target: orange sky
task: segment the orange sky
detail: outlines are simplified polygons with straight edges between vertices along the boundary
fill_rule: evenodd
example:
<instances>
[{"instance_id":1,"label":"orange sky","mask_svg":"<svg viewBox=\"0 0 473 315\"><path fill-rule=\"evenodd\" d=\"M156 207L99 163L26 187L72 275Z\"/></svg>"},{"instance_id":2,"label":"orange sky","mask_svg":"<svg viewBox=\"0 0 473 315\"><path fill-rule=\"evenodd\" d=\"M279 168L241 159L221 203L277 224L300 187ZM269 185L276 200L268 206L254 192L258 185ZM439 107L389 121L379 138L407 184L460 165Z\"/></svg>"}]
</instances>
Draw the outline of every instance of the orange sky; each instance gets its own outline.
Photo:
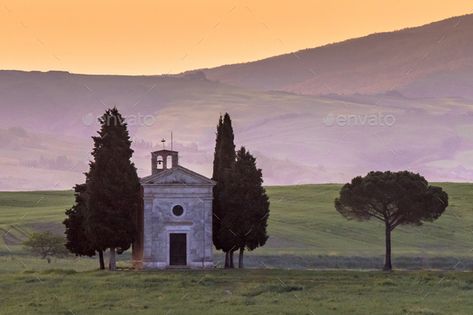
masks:
<instances>
[{"instance_id":1,"label":"orange sky","mask_svg":"<svg viewBox=\"0 0 473 315\"><path fill-rule=\"evenodd\" d=\"M116 1L108 0L44 0L38 1L22 0L0 2L0 39L1 69L42 70L64 70L77 73L148 74L174 73L192 69L253 60L381 31L387 31L419 25L449 17L473 12L473 3L469 0L440 1L436 0L310 0L277 1L273 0L237 1L215 0L170 1L152 0Z\"/></svg>"}]
</instances>

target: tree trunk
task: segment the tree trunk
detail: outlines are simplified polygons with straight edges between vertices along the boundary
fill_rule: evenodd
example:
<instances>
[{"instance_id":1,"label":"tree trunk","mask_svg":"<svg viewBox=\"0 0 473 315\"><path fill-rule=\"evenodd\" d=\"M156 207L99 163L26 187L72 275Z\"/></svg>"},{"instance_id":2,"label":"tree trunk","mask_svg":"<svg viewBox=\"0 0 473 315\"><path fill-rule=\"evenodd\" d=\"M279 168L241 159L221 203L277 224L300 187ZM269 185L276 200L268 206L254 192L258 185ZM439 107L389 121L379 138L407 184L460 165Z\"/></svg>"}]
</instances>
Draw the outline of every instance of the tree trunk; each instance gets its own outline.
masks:
<instances>
[{"instance_id":1,"label":"tree trunk","mask_svg":"<svg viewBox=\"0 0 473 315\"><path fill-rule=\"evenodd\" d=\"M385 262L383 270L386 271L392 271L391 254L391 228L389 224L386 224L385 227L385 247L386 245L385 252Z\"/></svg>"},{"instance_id":2,"label":"tree trunk","mask_svg":"<svg viewBox=\"0 0 473 315\"><path fill-rule=\"evenodd\" d=\"M101 250L98 251L99 254L99 258L100 270L104 270L105 268L104 260L103 251Z\"/></svg>"},{"instance_id":3,"label":"tree trunk","mask_svg":"<svg viewBox=\"0 0 473 315\"><path fill-rule=\"evenodd\" d=\"M225 261L224 268L226 268L224 269L229 268L229 252L225 252Z\"/></svg>"},{"instance_id":4,"label":"tree trunk","mask_svg":"<svg viewBox=\"0 0 473 315\"><path fill-rule=\"evenodd\" d=\"M244 247L240 247L239 256L239 262L238 266L239 268L243 268L243 259Z\"/></svg>"},{"instance_id":5,"label":"tree trunk","mask_svg":"<svg viewBox=\"0 0 473 315\"><path fill-rule=\"evenodd\" d=\"M111 247L113 248L110 248L109 265L109 270L113 271L116 270L116 257L115 248Z\"/></svg>"},{"instance_id":6,"label":"tree trunk","mask_svg":"<svg viewBox=\"0 0 473 315\"><path fill-rule=\"evenodd\" d=\"M234 268L234 252L232 249L230 252L230 264L229 268Z\"/></svg>"}]
</instances>

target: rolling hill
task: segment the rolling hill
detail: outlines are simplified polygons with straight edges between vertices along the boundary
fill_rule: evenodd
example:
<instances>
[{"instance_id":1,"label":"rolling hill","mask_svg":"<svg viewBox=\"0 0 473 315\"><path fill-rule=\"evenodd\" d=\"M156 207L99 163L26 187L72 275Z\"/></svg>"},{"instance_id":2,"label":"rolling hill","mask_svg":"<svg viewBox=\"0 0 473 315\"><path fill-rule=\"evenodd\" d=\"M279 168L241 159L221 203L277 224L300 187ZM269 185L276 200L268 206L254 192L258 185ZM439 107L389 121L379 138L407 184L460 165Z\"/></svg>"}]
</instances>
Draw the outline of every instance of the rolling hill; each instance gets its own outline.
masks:
<instances>
[{"instance_id":1,"label":"rolling hill","mask_svg":"<svg viewBox=\"0 0 473 315\"><path fill-rule=\"evenodd\" d=\"M473 15L466 15L416 28L380 34L249 63L195 71L177 75L146 76L104 75L85 75L54 71L46 72L0 71L0 151L0 190L21 190L68 189L84 180L83 173L87 170L92 144L91 138L98 128L96 120L107 108L117 106L127 119L135 152L133 159L141 176L149 175L149 152L161 147L160 140L174 132L174 148L179 151L181 164L210 177L214 146L215 128L219 114L228 111L232 116L237 146L244 145L256 156L267 185L345 182L356 176L372 170L409 170L422 173L431 181L473 181L473 131L471 121L473 114L472 43L471 38Z\"/></svg>"},{"instance_id":2,"label":"rolling hill","mask_svg":"<svg viewBox=\"0 0 473 315\"><path fill-rule=\"evenodd\" d=\"M473 43L470 39L473 35L473 15L465 15L418 27L392 32L375 34L361 38L353 39L316 48L307 49L292 53L243 64L229 65L203 70L206 76L211 80L253 89L286 91L301 94L323 95L332 94L377 94L395 90L409 97L462 97L473 99L473 75Z\"/></svg>"}]
</instances>

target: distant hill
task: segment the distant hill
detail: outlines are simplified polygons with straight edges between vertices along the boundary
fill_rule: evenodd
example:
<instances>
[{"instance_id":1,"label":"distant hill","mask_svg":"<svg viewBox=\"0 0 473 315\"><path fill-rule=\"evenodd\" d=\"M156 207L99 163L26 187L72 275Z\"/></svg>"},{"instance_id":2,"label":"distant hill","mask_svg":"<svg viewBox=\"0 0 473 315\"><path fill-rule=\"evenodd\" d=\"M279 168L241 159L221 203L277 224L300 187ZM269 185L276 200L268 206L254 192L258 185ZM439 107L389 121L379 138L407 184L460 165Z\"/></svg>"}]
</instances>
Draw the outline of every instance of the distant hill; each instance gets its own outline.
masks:
<instances>
[{"instance_id":1,"label":"distant hill","mask_svg":"<svg viewBox=\"0 0 473 315\"><path fill-rule=\"evenodd\" d=\"M310 95L339 94L375 94L396 90L407 96L414 97L463 97L473 99L473 15L465 15L418 27L393 32L376 34L316 48L302 50L297 52L273 57L253 62L223 66L211 69L205 69L204 72L209 79L247 88L267 90L278 90Z\"/></svg>"},{"instance_id":2,"label":"distant hill","mask_svg":"<svg viewBox=\"0 0 473 315\"><path fill-rule=\"evenodd\" d=\"M266 184L289 184L342 182L371 170L406 169L422 173L431 181L473 181L473 104L473 16L469 15L397 32L380 34L245 64L226 66L174 75L151 76L85 75L54 71L46 72L0 71L0 190L66 189L83 180L83 172L87 170L92 144L91 137L98 128L96 121L106 108L116 106L127 117L135 151L134 158L140 176L149 175L149 152L161 147L160 140L174 132L174 148L179 151L182 164L205 175L211 176L216 124L219 114L229 111L233 119L237 146L244 145L257 156Z\"/></svg>"}]
</instances>

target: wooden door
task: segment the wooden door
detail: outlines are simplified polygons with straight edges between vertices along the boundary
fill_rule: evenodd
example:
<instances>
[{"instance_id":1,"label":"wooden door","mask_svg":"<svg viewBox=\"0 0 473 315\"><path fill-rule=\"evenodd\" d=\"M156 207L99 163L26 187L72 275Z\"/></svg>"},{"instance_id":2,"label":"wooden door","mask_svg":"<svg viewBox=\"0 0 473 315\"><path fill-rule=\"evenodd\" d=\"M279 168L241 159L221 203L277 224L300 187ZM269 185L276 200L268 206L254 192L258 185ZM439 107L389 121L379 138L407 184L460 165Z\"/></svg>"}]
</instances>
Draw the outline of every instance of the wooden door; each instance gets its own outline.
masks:
<instances>
[{"instance_id":1,"label":"wooden door","mask_svg":"<svg viewBox=\"0 0 473 315\"><path fill-rule=\"evenodd\" d=\"M170 233L170 266L183 266L187 265L187 241L185 233Z\"/></svg>"}]
</instances>

